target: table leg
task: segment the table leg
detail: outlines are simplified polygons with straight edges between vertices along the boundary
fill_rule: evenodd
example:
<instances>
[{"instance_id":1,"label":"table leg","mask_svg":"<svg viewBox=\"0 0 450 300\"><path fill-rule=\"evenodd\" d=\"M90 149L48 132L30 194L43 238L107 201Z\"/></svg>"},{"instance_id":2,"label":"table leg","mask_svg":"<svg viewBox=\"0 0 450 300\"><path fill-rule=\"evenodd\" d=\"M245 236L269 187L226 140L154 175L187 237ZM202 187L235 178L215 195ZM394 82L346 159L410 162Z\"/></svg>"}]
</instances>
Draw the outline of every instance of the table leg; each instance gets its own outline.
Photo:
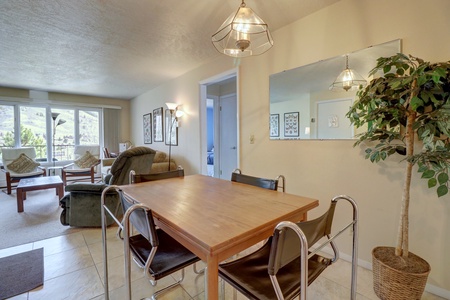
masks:
<instances>
[{"instance_id":1,"label":"table leg","mask_svg":"<svg viewBox=\"0 0 450 300\"><path fill-rule=\"evenodd\" d=\"M17 195L17 208L18 212L22 212L24 211L23 206L23 192L21 188L17 188L16 193L17 193L16 197Z\"/></svg>"},{"instance_id":2,"label":"table leg","mask_svg":"<svg viewBox=\"0 0 450 300\"><path fill-rule=\"evenodd\" d=\"M56 193L58 196L60 200L64 195L64 186L65 185L61 184L56 188Z\"/></svg>"},{"instance_id":3,"label":"table leg","mask_svg":"<svg viewBox=\"0 0 450 300\"><path fill-rule=\"evenodd\" d=\"M219 291L218 284L218 258L215 256L209 256L207 260L207 265L205 277L206 282L205 283L205 291L206 299L211 300L219 299L218 298Z\"/></svg>"}]
</instances>

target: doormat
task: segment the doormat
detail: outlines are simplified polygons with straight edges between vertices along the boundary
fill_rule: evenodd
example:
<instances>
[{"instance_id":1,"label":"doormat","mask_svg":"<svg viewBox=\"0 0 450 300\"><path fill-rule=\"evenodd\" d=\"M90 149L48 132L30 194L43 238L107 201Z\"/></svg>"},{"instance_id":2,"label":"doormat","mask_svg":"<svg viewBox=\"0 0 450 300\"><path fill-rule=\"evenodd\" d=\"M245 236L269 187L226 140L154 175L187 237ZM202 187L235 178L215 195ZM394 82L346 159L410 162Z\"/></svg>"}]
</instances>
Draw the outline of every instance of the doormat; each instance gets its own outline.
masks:
<instances>
[{"instance_id":1,"label":"doormat","mask_svg":"<svg viewBox=\"0 0 450 300\"><path fill-rule=\"evenodd\" d=\"M9 298L29 291L43 284L44 274L44 267L43 248L37 249L1 258L0 259L0 299Z\"/></svg>"}]
</instances>

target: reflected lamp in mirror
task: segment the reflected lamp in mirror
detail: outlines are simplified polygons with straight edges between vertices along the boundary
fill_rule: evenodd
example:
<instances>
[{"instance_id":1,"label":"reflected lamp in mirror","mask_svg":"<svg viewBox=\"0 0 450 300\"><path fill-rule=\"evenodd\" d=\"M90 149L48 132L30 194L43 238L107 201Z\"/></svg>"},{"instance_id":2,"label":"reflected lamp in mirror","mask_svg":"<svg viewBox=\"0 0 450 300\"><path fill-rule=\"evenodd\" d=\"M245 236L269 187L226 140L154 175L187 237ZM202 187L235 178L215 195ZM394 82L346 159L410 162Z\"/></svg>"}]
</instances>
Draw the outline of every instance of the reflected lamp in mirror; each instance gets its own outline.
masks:
<instances>
[{"instance_id":1,"label":"reflected lamp in mirror","mask_svg":"<svg viewBox=\"0 0 450 300\"><path fill-rule=\"evenodd\" d=\"M346 63L345 68L339 75L336 79L330 86L330 90L339 89L343 89L346 91L351 90L349 89L355 90L359 89L359 88L367 85L367 81L357 72L354 70L349 68L348 59L348 55L345 56L346 60Z\"/></svg>"},{"instance_id":2,"label":"reflected lamp in mirror","mask_svg":"<svg viewBox=\"0 0 450 300\"><path fill-rule=\"evenodd\" d=\"M273 41L267 24L250 8L246 7L244 0L243 0L237 12L231 14L220 27L212 36L212 42L214 46L219 52L232 57L243 57L262 54L268 50L273 46Z\"/></svg>"},{"instance_id":3,"label":"reflected lamp in mirror","mask_svg":"<svg viewBox=\"0 0 450 300\"><path fill-rule=\"evenodd\" d=\"M336 76L342 72L344 59L348 55L348 61L351 68L366 77L376 64L379 57L388 57L401 52L401 40L395 40L313 63L270 75L269 80L270 115L270 140L301 140L305 139L336 140L345 140L354 139L359 133L364 132L365 128L354 128L346 115L356 98L357 89L343 89L348 86L343 79L336 89L330 90L330 84L336 80ZM299 112L298 125L295 136L290 133L287 127L291 125L286 117L293 112ZM363 78L361 83L365 84L370 78Z\"/></svg>"}]
</instances>

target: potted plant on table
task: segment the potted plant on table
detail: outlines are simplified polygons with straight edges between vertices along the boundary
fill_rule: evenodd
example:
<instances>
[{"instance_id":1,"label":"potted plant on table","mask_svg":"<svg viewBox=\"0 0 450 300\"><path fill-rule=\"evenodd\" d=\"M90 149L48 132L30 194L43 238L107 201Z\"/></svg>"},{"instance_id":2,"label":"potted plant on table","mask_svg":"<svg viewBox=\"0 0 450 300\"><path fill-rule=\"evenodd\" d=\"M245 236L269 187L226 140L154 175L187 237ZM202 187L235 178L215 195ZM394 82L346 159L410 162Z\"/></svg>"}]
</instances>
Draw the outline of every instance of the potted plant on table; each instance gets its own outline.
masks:
<instances>
[{"instance_id":1,"label":"potted plant on table","mask_svg":"<svg viewBox=\"0 0 450 300\"><path fill-rule=\"evenodd\" d=\"M365 158L375 163L397 154L404 156L403 162L405 167L400 219L396 247L376 247L373 252L374 291L382 299L420 299L424 289L430 269L429 263L409 251L409 242L408 238L410 190L413 166L418 165L418 171L427 182L429 188L436 188L438 198L445 195L449 192L450 149L450 62L436 63L426 62L419 58L399 53L393 56L378 58L376 67L368 74L372 76L382 71L384 75L374 79L364 88L360 89L357 94L358 99L346 115L357 128L367 124L367 131L360 134L354 146L365 144ZM420 142L422 147L416 147L415 142Z\"/></svg>"}]
</instances>

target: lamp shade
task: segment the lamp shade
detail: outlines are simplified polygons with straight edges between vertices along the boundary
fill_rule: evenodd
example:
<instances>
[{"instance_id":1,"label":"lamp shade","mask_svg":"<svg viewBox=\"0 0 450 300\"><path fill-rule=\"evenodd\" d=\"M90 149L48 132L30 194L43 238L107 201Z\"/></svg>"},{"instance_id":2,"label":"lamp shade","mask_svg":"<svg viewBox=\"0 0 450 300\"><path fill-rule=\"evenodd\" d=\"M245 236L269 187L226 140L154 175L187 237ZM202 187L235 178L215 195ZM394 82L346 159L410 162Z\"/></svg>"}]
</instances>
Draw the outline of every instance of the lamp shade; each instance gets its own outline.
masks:
<instances>
[{"instance_id":1,"label":"lamp shade","mask_svg":"<svg viewBox=\"0 0 450 300\"><path fill-rule=\"evenodd\" d=\"M166 105L169 110L176 110L176 109L178 105L175 103L167 102Z\"/></svg>"},{"instance_id":2,"label":"lamp shade","mask_svg":"<svg viewBox=\"0 0 450 300\"><path fill-rule=\"evenodd\" d=\"M255 14L251 8L247 8L243 0L242 3L236 13L232 13L212 36L212 42L215 48L221 53L234 57L244 57L254 55L259 55L270 49L273 45L273 40L269 31L268 26L260 17Z\"/></svg>"},{"instance_id":3,"label":"lamp shade","mask_svg":"<svg viewBox=\"0 0 450 300\"><path fill-rule=\"evenodd\" d=\"M345 91L357 89L361 86L366 86L367 82L362 76L355 71L349 68L348 65L348 55L346 55L346 67L338 76L335 81L331 84L330 89L330 90L337 89L344 89Z\"/></svg>"}]
</instances>

